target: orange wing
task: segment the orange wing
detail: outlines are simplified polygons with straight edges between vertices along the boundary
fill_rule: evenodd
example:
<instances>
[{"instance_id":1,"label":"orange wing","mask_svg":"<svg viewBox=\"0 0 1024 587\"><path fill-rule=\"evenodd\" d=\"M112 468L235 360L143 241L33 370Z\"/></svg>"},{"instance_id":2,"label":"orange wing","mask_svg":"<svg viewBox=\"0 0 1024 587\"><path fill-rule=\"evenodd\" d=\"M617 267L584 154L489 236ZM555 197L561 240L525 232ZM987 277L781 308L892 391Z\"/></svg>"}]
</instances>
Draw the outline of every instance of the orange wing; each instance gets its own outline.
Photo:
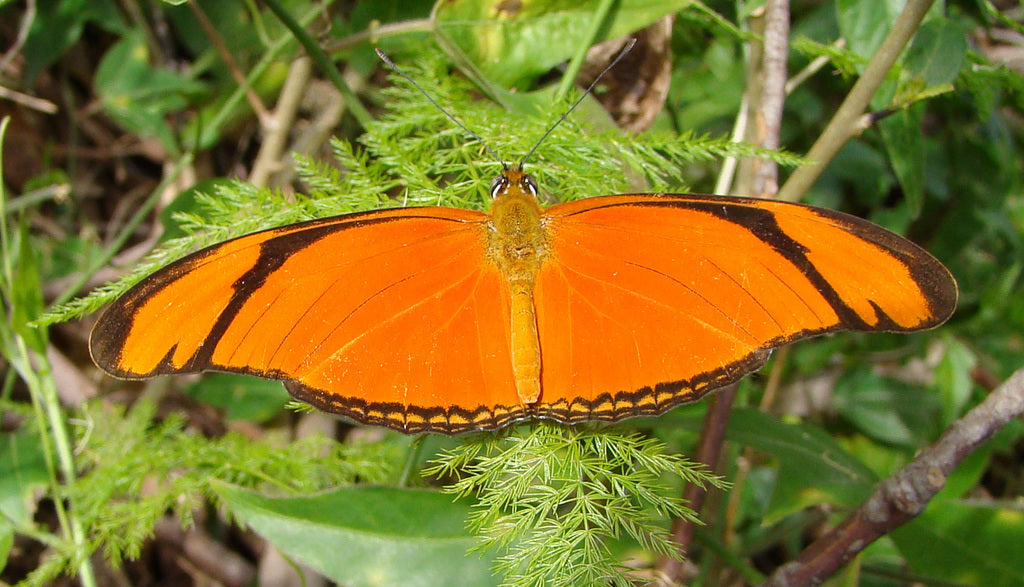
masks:
<instances>
[{"instance_id":1,"label":"orange wing","mask_svg":"<svg viewBox=\"0 0 1024 587\"><path fill-rule=\"evenodd\" d=\"M93 358L107 372L126 379L215 369L284 380L291 394L327 411L409 432L425 430L457 431L477 427L479 421L496 428L522 416L512 377L508 327L508 291L497 268L485 262L486 214L442 207L388 210L319 220L256 233L207 248L158 271L117 300L98 321L89 341Z\"/></svg>"},{"instance_id":2,"label":"orange wing","mask_svg":"<svg viewBox=\"0 0 1024 587\"><path fill-rule=\"evenodd\" d=\"M541 397L533 415L569 422L659 414L673 406L698 399L712 389L734 382L765 364L771 348L802 338L839 330L910 331L934 327L951 316L957 297L956 283L946 268L920 247L869 222L843 213L766 200L683 195L625 195L586 199L549 208L544 215L550 241L550 255L542 265L534 287L543 368Z\"/></svg>"}]
</instances>

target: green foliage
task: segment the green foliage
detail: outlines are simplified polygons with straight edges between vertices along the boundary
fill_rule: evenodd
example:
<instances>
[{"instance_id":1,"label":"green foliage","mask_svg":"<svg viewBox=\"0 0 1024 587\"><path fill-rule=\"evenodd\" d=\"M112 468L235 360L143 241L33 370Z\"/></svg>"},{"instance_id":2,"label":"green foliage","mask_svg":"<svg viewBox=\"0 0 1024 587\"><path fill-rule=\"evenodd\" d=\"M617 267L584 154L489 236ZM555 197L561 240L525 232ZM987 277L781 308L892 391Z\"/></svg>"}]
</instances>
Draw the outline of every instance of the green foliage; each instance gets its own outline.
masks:
<instances>
[{"instance_id":1,"label":"green foliage","mask_svg":"<svg viewBox=\"0 0 1024 587\"><path fill-rule=\"evenodd\" d=\"M393 479L402 447L389 443L340 445L318 435L286 444L272 441L257 442L235 431L213 439L185 430L185 421L176 413L160 421L154 421L154 404L140 400L132 410L86 405L79 417L77 442L82 448L77 461L81 476L62 493L76 506L75 515L88 530L90 549L100 549L108 560L116 564L125 558L137 558L144 541L151 535L156 522L170 512L185 526L191 524L193 515L204 502L217 497L210 484L219 481L281 495L305 494L356 482L380 483Z\"/></svg>"},{"instance_id":2,"label":"green foliage","mask_svg":"<svg viewBox=\"0 0 1024 587\"><path fill-rule=\"evenodd\" d=\"M436 31L446 48L457 55L461 62L479 68L476 79L485 81L487 88L513 88L526 89L536 78L570 57L582 45L613 39L648 26L657 20L687 7L693 0L625 0L616 3L613 14L597 38L591 39L587 36L600 1L586 0L570 2L555 0L525 3L516 8L507 8L506 18L493 18L494 13L504 10L487 2L457 0L439 3L434 14ZM503 96L493 96L500 102Z\"/></svg>"},{"instance_id":3,"label":"green foliage","mask_svg":"<svg viewBox=\"0 0 1024 587\"><path fill-rule=\"evenodd\" d=\"M489 570L490 561L481 557L465 555L475 539L464 526L470 507L452 503L449 497L437 491L364 485L337 489L317 494L277 498L217 481L213 487L224 502L239 519L276 545L281 551L341 584L352 587L386 585L420 586L455 585L485 586L497 583Z\"/></svg>"},{"instance_id":4,"label":"green foliage","mask_svg":"<svg viewBox=\"0 0 1024 587\"><path fill-rule=\"evenodd\" d=\"M86 25L94 22L107 30L116 31L124 31L123 24L117 16L117 9L114 2L107 0L59 0L42 4L37 17L33 21L23 49L27 64L26 79L32 80L78 42Z\"/></svg>"},{"instance_id":5,"label":"green foliage","mask_svg":"<svg viewBox=\"0 0 1024 587\"><path fill-rule=\"evenodd\" d=\"M31 537L53 552L29 579L37 585L76 570L87 584L86 555L98 549L112 562L137 553L156 520L170 512L185 522L210 499L298 559L312 563L337 581L354 584L380 570L375 556L353 556L338 571L328 546L336 540L408 547L406 562L436 547L432 569L463 568L460 554L473 540L457 524L469 508L477 545L503 554L495 563L508 584L624 582L623 552L665 553L667 518L690 515L675 498L680 480L702 475L677 455L692 451L704 405L685 406L655 420L630 421L610 430L540 424L493 437L427 440L424 445L450 447L431 465L452 492L478 501L449 505L435 493L347 484L394 482L405 440L389 433L380 444L342 446L326 441L253 441L233 433L212 440L191 432L177 416L157 421L145 402L131 412L90 405L79 412L61 408L48 361L46 325L93 311L157 268L202 246L281 224L378 207L440 204L484 209L497 162L402 80L381 91L373 78L367 95L384 110L362 136L332 143L338 165L307 157L298 164L309 193L292 196L231 181L209 186L173 214L174 236L118 281L39 319L44 282L104 264L118 246L102 252L96 229L77 225L94 198L73 198L38 211L22 199L4 212L2 349L9 371L0 405L6 420L25 423L0 438L0 561L11 551L15 535ZM1023 26L985 1L980 12L956 2L937 3L871 106L891 114L847 144L806 197L808 202L853 212L909 234L949 265L961 284L961 303L955 320L941 331L910 336L841 336L799 344L768 369L805 402L784 408L790 416L773 416L740 406L729 420L728 438L736 446L725 462L750 464L749 471L731 470L730 516L712 522L694 561L708 576L720 562L750 578L757 553L798 551L829 512L846 511L982 397L976 369L1002 377L1021 365L1024 216L1019 168L1024 77L965 41L993 26L1023 32ZM41 4L23 49L29 80L70 49L91 23L115 35L96 77L95 103L135 136L157 136L167 149L208 149L249 119L244 90L275 97L288 67L290 35L256 3L202 2L246 77L239 85L187 8L160 7L189 67L171 73L137 51L161 46L103 1L64 0ZM549 203L607 193L710 188L719 158L754 154L753 148L726 140L747 90L747 45L756 38L735 5L719 2L679 12L671 40L672 84L654 131L621 137L588 101L548 138L528 164ZM441 51L425 31L384 34L380 42L434 97L510 162L517 162L567 106L552 100L539 73L579 51L578 42L552 32L569 18L575 31L586 30L595 3L571 6L558 0L525 3L525 14L482 29L479 13L518 4L482 1L440 3ZM1012 503L978 496L1019 494L1019 465L1012 458L1024 433L1017 425L978 451L953 474L942 497L923 516L865 554L845 578L870 584L872 569L913 570L918 579L993 584L1019 582L1021 518ZM787 99L782 141L792 152L804 152L817 137L904 3L838 1L793 5L790 72L806 72ZM342 39L337 57L359 73L379 66L365 41L378 27L430 14L430 2L358 2L351 15L338 8L330 32L365 36ZM194 397L214 400L229 413L263 420L280 403L280 393L254 402L236 381L204 381L194 387ZM664 14L666 3L622 2L633 27ZM41 488L51 497L59 520L54 528L38 526L32 515ZM325 13L321 4L283 2L303 24ZM740 404L758 404L765 378L744 381ZM74 446L62 431L71 416L82 421ZM32 405L11 400L13 388L32 397ZM57 226L66 236L57 240L39 226ZM790 155L771 154L787 166L800 163ZM530 91L509 94L505 82Z\"/></svg>"},{"instance_id":6,"label":"green foliage","mask_svg":"<svg viewBox=\"0 0 1024 587\"><path fill-rule=\"evenodd\" d=\"M697 519L681 500L675 480L722 487L723 482L678 454L670 453L661 441L615 428L572 427L539 422L524 432L522 427L507 434L478 436L442 453L424 473L447 481L445 491L463 497L477 497L468 523L481 539L481 548L505 550L495 567L505 578L505 585L563 585L632 584L628 573L611 551L610 541L630 538L647 553L678 558L679 554L670 541L665 524L666 519Z\"/></svg>"},{"instance_id":7,"label":"green foliage","mask_svg":"<svg viewBox=\"0 0 1024 587\"><path fill-rule=\"evenodd\" d=\"M166 70L152 69L150 56L144 37L140 31L125 36L122 40L107 52L96 73L95 81L97 94L100 98L106 111L125 128L143 137L156 137L169 152L177 152L179 147L168 123L165 118L169 113L180 111L188 102L189 95L199 94L203 88L200 83Z\"/></svg>"},{"instance_id":8,"label":"green foliage","mask_svg":"<svg viewBox=\"0 0 1024 587\"><path fill-rule=\"evenodd\" d=\"M1024 554L1024 544L1019 538L1021 529L1024 525L1024 514L1017 505L1006 503L981 503L971 500L936 500L917 522L897 530L892 536L912 569L964 585L1009 586L1024 584L1024 567L1020 563Z\"/></svg>"}]
</instances>

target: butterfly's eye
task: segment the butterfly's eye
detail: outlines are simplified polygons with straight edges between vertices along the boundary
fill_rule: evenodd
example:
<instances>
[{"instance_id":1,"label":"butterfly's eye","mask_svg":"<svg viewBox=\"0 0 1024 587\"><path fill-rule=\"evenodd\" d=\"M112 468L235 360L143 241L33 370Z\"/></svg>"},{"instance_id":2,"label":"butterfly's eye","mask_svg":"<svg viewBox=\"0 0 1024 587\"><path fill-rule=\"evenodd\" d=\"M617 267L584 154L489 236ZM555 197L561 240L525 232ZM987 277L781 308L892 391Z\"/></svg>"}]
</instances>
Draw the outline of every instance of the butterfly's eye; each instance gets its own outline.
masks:
<instances>
[{"instance_id":1,"label":"butterfly's eye","mask_svg":"<svg viewBox=\"0 0 1024 587\"><path fill-rule=\"evenodd\" d=\"M500 194L502 192L506 190L508 186L508 178L504 175L497 175L492 181L490 187L490 194L492 199L496 199Z\"/></svg>"},{"instance_id":2,"label":"butterfly's eye","mask_svg":"<svg viewBox=\"0 0 1024 587\"><path fill-rule=\"evenodd\" d=\"M536 182L532 176L528 175L523 175L520 181L520 188L525 192L529 193L534 196L538 196L538 188Z\"/></svg>"}]
</instances>

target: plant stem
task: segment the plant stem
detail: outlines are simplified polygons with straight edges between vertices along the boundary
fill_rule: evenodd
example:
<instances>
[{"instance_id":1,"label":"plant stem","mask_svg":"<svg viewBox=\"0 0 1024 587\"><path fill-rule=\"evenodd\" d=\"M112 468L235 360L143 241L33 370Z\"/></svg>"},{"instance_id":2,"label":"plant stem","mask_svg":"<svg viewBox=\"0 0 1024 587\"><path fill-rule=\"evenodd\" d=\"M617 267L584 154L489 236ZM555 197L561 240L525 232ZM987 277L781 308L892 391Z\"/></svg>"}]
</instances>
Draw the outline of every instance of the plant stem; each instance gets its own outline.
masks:
<instances>
[{"instance_id":1,"label":"plant stem","mask_svg":"<svg viewBox=\"0 0 1024 587\"><path fill-rule=\"evenodd\" d=\"M728 416L736 396L737 384L732 384L715 392L708 401L709 405L702 427L701 437L693 458L696 463L705 465L707 471L715 471L724 441ZM681 553L685 555L692 544L697 524L696 520L678 518L673 521L672 540ZM701 512L708 490L699 484L691 482L685 488L683 498L689 508L698 513ZM662 557L657 566L662 575L674 584L682 575L682 561L672 557Z\"/></svg>"},{"instance_id":2,"label":"plant stem","mask_svg":"<svg viewBox=\"0 0 1024 587\"><path fill-rule=\"evenodd\" d=\"M779 191L777 199L794 202L800 200L844 144L863 130L861 120L870 100L901 53L903 49L916 32L923 18L932 5L933 0L909 0L897 18L888 34L826 128L807 154L810 164L797 169Z\"/></svg>"},{"instance_id":3,"label":"plant stem","mask_svg":"<svg viewBox=\"0 0 1024 587\"><path fill-rule=\"evenodd\" d=\"M9 328L12 345L4 344L11 356L7 357L30 390L51 483L52 496L56 512L65 536L73 543L78 564L79 579L85 587L95 587L96 583L86 543L85 534L77 518L73 515L69 516L65 508L58 479L52 465L54 447L64 484L73 483L76 476L73 454L50 365L41 349L30 350L26 340L13 328ZM14 269L11 264L12 257L11 244L7 233L6 194L0 181L0 255L3 261L3 281L6 301L13 306L16 297L13 291L15 287ZM0 148L3 144L9 119L5 117L0 122ZM3 169L2 150L0 150L0 170ZM50 445L50 437L47 432L51 434L55 447ZM29 287L41 287L38 282Z\"/></svg>"},{"instance_id":4,"label":"plant stem","mask_svg":"<svg viewBox=\"0 0 1024 587\"><path fill-rule=\"evenodd\" d=\"M560 103L565 97L572 86L586 58L587 52L599 37L602 29L606 27L608 16L616 3L615 0L602 0L594 12L590 27L584 40L580 45L570 61L553 98L553 103Z\"/></svg>"},{"instance_id":5,"label":"plant stem","mask_svg":"<svg viewBox=\"0 0 1024 587\"><path fill-rule=\"evenodd\" d=\"M66 429L64 414L60 407L56 386L48 360L42 355L37 355L34 367L35 382L27 382L34 391L33 396L44 409L49 432L53 439L61 474L65 485L74 483L76 472L70 438ZM78 577L84 587L93 587L97 585L86 544L85 532L73 511L69 515L63 506L61 496L57 492L53 495L59 518L76 549L78 559ZM18 346L24 357L28 358L30 353L24 344L24 340L19 337ZM45 428L40 434L45 434Z\"/></svg>"},{"instance_id":6,"label":"plant stem","mask_svg":"<svg viewBox=\"0 0 1024 587\"><path fill-rule=\"evenodd\" d=\"M362 105L355 93L350 89L329 57L306 31L277 0L266 0L265 4L295 37L303 47L324 75L326 75L344 97L351 113L365 129L373 121L373 117Z\"/></svg>"}]
</instances>

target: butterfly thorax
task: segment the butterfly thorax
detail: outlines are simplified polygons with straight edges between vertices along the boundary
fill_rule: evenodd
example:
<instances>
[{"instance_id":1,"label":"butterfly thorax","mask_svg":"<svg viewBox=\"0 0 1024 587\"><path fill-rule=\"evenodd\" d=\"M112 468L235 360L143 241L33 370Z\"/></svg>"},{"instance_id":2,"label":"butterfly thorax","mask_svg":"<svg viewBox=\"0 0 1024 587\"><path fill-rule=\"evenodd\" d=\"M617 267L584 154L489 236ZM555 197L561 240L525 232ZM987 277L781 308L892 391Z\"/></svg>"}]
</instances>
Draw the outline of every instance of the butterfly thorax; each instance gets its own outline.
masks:
<instances>
[{"instance_id":1,"label":"butterfly thorax","mask_svg":"<svg viewBox=\"0 0 1024 587\"><path fill-rule=\"evenodd\" d=\"M541 218L543 211L537 200L536 184L532 178L520 169L509 169L497 177L492 184L491 194L493 198L489 236L489 255L512 280L526 278L532 282L532 275L546 253L546 238Z\"/></svg>"},{"instance_id":2,"label":"butterfly thorax","mask_svg":"<svg viewBox=\"0 0 1024 587\"><path fill-rule=\"evenodd\" d=\"M513 363L513 371L520 400L525 404L535 403L540 397L540 350L534 299L534 283L541 264L547 254L548 242L542 218L543 211L537 199L536 182L520 168L506 169L490 186L493 199L488 236L488 256L499 268L509 284L509 298L511 319L509 340Z\"/></svg>"}]
</instances>

